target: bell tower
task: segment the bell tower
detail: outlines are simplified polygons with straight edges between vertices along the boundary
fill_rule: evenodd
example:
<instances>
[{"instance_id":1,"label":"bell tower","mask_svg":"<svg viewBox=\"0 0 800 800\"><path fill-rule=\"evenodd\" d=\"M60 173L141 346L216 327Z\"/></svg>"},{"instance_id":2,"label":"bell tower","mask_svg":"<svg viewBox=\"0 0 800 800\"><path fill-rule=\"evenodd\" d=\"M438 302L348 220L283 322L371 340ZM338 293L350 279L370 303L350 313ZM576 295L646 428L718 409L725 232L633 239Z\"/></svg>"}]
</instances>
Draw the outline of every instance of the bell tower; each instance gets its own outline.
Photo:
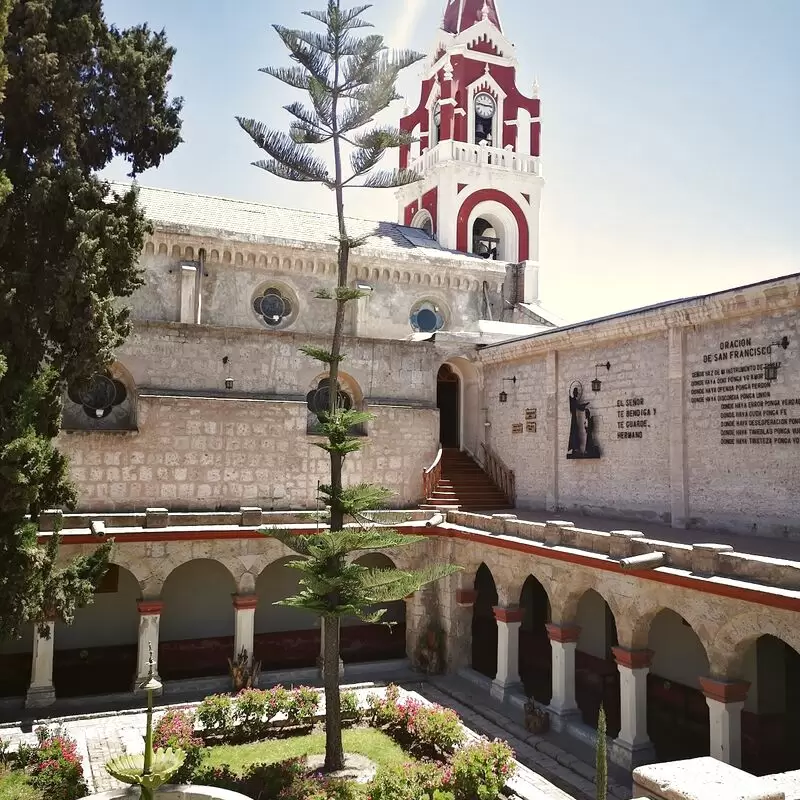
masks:
<instances>
[{"instance_id":1,"label":"bell tower","mask_svg":"<svg viewBox=\"0 0 800 800\"><path fill-rule=\"evenodd\" d=\"M540 162L540 104L537 85L529 97L518 89L516 50L503 31L495 0L448 0L431 59L426 62L418 107L400 120L401 130L412 133L417 142L400 150L400 167L415 169L423 179L398 190L399 223L428 230L443 247L508 262L538 261L540 202L543 183Z\"/></svg>"}]
</instances>

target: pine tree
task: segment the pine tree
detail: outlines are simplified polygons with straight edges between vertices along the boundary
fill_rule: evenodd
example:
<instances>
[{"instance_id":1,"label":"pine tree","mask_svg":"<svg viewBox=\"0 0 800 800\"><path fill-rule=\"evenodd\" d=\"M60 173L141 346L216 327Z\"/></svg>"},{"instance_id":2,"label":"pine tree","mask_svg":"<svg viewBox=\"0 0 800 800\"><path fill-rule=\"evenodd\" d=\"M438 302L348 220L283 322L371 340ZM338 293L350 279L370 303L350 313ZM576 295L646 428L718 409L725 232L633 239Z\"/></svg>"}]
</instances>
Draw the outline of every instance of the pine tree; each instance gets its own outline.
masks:
<instances>
[{"instance_id":1,"label":"pine tree","mask_svg":"<svg viewBox=\"0 0 800 800\"><path fill-rule=\"evenodd\" d=\"M596 800L606 800L608 791L607 737L607 727L605 710L602 703L599 710L597 729L596 754Z\"/></svg>"},{"instance_id":2,"label":"pine tree","mask_svg":"<svg viewBox=\"0 0 800 800\"><path fill-rule=\"evenodd\" d=\"M94 587L106 569L111 544L103 542L91 556L57 564L58 535L45 547L37 547L35 521L41 509L71 505L75 499L66 460L52 443L60 431L61 403L67 385L83 386L106 367L129 330L128 311L116 300L130 295L140 284L138 261L148 227L133 189L116 195L96 175L116 157L126 160L133 176L157 164L180 143L180 100L168 100L166 88L174 53L163 33L153 33L144 25L121 31L104 21L101 0L16 0L11 6L3 52L9 73L0 107L0 168L13 188L0 207L0 639L18 635L27 622L41 623L51 614L70 622L76 608L91 600Z\"/></svg>"},{"instance_id":3,"label":"pine tree","mask_svg":"<svg viewBox=\"0 0 800 800\"><path fill-rule=\"evenodd\" d=\"M410 141L410 137L394 127L375 125L373 119L398 97L395 88L398 73L424 56L410 51L388 52L380 35L359 36L360 30L373 27L362 18L369 4L342 10L340 0L329 0L326 10L303 12L325 28L321 33L273 26L296 64L290 67L266 67L262 71L309 95L310 105L295 102L285 107L293 119L288 135L249 118L237 117L239 124L269 157L255 165L285 180L320 183L334 192L338 225L338 276L336 290L316 295L335 302L335 327L330 350L308 345L302 352L326 365L328 377L308 406L319 418L319 431L326 439L318 445L330 454L330 482L319 489L329 511L330 532L298 537L281 531L265 531L305 558L292 564L303 572L300 594L282 602L313 611L322 617L324 638L323 668L326 706L326 770L335 771L344 767L339 688L339 620L349 614L376 623L385 612L368 613L370 605L398 600L457 569L444 565L417 572L369 568L348 562L348 557L357 552L412 544L417 539L370 527L345 529L346 516L369 525L363 512L387 500L388 490L365 484L343 488L342 471L345 456L360 449L360 441L351 435L352 429L370 419L370 414L348 408L338 380L346 305L364 295L348 285L349 253L364 242L348 236L344 207L344 192L351 188L392 188L418 180L417 174L404 170L377 170L387 151ZM312 147L329 144L332 150L333 173ZM349 174L345 176L344 151L349 150Z\"/></svg>"}]
</instances>

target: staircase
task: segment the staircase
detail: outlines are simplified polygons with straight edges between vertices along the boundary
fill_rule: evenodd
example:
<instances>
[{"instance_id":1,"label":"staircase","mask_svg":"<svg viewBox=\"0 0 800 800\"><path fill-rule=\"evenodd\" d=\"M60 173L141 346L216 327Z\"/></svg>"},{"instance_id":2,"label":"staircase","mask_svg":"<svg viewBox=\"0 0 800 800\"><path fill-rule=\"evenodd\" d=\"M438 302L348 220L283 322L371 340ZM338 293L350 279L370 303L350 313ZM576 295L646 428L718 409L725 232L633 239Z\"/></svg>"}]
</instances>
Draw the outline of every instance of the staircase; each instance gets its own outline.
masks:
<instances>
[{"instance_id":1,"label":"staircase","mask_svg":"<svg viewBox=\"0 0 800 800\"><path fill-rule=\"evenodd\" d=\"M441 475L421 508L457 508L467 511L482 511L506 509L512 507L509 499L495 484L490 477L471 457L457 449L442 449L441 464Z\"/></svg>"}]
</instances>

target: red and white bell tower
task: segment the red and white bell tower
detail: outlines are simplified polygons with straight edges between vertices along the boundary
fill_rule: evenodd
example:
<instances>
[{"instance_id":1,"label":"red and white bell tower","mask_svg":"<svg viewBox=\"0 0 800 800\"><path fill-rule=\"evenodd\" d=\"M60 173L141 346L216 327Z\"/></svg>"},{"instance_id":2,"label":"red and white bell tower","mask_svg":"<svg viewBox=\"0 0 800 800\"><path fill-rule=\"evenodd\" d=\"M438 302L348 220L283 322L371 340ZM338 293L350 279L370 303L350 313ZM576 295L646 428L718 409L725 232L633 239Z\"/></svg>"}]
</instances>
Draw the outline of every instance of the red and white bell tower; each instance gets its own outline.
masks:
<instances>
[{"instance_id":1,"label":"red and white bell tower","mask_svg":"<svg viewBox=\"0 0 800 800\"><path fill-rule=\"evenodd\" d=\"M423 179L398 190L401 224L423 228L432 233L443 247L509 262L538 261L540 202L543 183L540 166L540 103L536 86L530 98L519 91L517 84L517 61L513 43L504 35L495 0L448 0L434 52L424 74L418 108L401 119L400 129L412 133L419 142L401 149L400 166L415 169Z\"/></svg>"}]
</instances>

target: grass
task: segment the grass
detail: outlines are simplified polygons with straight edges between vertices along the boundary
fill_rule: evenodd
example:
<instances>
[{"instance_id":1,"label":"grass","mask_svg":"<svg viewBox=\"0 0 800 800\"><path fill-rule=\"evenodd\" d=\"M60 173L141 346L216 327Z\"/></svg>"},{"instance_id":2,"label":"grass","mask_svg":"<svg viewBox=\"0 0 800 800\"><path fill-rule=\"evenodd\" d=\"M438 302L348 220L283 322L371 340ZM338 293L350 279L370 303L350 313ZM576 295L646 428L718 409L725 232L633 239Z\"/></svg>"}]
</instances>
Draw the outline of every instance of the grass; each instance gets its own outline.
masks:
<instances>
[{"instance_id":1,"label":"grass","mask_svg":"<svg viewBox=\"0 0 800 800\"><path fill-rule=\"evenodd\" d=\"M41 794L28 784L27 777L23 772L9 771L0 766L0 800L42 800Z\"/></svg>"},{"instance_id":2,"label":"grass","mask_svg":"<svg viewBox=\"0 0 800 800\"><path fill-rule=\"evenodd\" d=\"M221 745L207 749L203 764L214 767L228 765L233 771L241 773L249 766L256 763L272 763L300 756L321 754L325 753L325 735L323 731L304 736L276 739L241 745ZM343 731L344 752L362 754L379 766L399 766L413 760L403 749L384 733L370 728L357 728ZM6 800L1 793L0 800Z\"/></svg>"}]
</instances>

